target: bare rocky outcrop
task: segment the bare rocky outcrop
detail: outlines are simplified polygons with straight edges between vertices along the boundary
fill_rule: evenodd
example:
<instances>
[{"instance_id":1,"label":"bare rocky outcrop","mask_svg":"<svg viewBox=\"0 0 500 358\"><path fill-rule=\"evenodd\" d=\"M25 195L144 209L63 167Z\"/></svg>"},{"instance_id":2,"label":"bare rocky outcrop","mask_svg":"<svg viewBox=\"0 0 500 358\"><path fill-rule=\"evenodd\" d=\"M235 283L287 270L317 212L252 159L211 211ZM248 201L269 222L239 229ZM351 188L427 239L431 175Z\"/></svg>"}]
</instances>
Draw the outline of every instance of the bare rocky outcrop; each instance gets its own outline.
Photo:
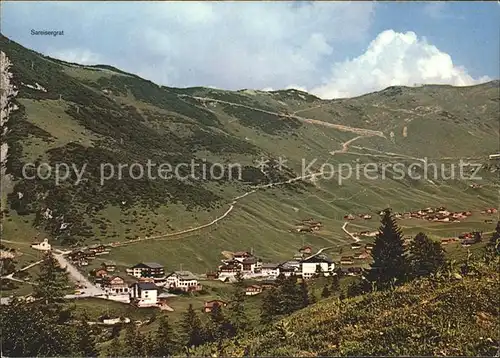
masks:
<instances>
[{"instance_id":1,"label":"bare rocky outcrop","mask_svg":"<svg viewBox=\"0 0 500 358\"><path fill-rule=\"evenodd\" d=\"M10 180L9 176L5 174L9 146L4 139L8 132L8 122L10 113L18 108L11 100L17 95L18 91L12 80L12 73L9 71L12 64L7 56L4 52L0 52L0 118L1 147L0 148L0 169L1 173L0 182L3 192L6 188ZM4 200L1 200L1 210L4 211ZM3 220L3 213L2 215L2 222Z\"/></svg>"}]
</instances>

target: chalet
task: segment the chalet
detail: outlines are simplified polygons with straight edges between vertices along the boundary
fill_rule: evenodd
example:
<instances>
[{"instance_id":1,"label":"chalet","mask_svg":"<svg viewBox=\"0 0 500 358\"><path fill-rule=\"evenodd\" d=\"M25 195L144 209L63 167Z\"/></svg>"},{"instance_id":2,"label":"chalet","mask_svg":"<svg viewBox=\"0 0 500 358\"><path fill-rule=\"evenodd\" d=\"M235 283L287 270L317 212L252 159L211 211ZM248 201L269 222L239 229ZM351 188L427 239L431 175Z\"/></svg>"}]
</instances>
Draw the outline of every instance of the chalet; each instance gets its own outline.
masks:
<instances>
[{"instance_id":1,"label":"chalet","mask_svg":"<svg viewBox=\"0 0 500 358\"><path fill-rule=\"evenodd\" d=\"M165 276L164 267L160 264L152 262L145 262L143 263L139 263L134 266L130 268L126 269L127 274L131 275L138 278L142 277L146 277L161 278Z\"/></svg>"},{"instance_id":2,"label":"chalet","mask_svg":"<svg viewBox=\"0 0 500 358\"><path fill-rule=\"evenodd\" d=\"M299 252L309 255L312 253L312 248L309 246L305 246L301 248L300 247Z\"/></svg>"},{"instance_id":3,"label":"chalet","mask_svg":"<svg viewBox=\"0 0 500 358\"><path fill-rule=\"evenodd\" d=\"M214 280L218 278L218 273L216 272L207 272L206 274L206 278L209 280Z\"/></svg>"},{"instance_id":4,"label":"chalet","mask_svg":"<svg viewBox=\"0 0 500 358\"><path fill-rule=\"evenodd\" d=\"M355 254L355 258L357 259L364 260L369 259L371 257L370 253L369 253L365 251L363 252L362 252Z\"/></svg>"},{"instance_id":5,"label":"chalet","mask_svg":"<svg viewBox=\"0 0 500 358\"><path fill-rule=\"evenodd\" d=\"M209 313L213 310L215 306L222 307L226 307L227 305L227 303L221 300L212 300L204 303L203 312L208 313Z\"/></svg>"},{"instance_id":6,"label":"chalet","mask_svg":"<svg viewBox=\"0 0 500 358\"><path fill-rule=\"evenodd\" d=\"M88 260L84 258L83 258L76 261L76 265L79 266L88 266L89 264Z\"/></svg>"},{"instance_id":7,"label":"chalet","mask_svg":"<svg viewBox=\"0 0 500 358\"><path fill-rule=\"evenodd\" d=\"M263 280L259 282L263 290L268 289L270 289L276 287L277 284L276 284L275 280Z\"/></svg>"},{"instance_id":8,"label":"chalet","mask_svg":"<svg viewBox=\"0 0 500 358\"><path fill-rule=\"evenodd\" d=\"M138 282L131 285L129 290L130 302L134 304L139 307L156 307L158 303L158 287L153 283L142 282Z\"/></svg>"},{"instance_id":9,"label":"chalet","mask_svg":"<svg viewBox=\"0 0 500 358\"><path fill-rule=\"evenodd\" d=\"M285 277L289 277L293 274L298 274L300 271L300 261L292 260L283 263L279 265L279 270L281 275L282 273Z\"/></svg>"},{"instance_id":10,"label":"chalet","mask_svg":"<svg viewBox=\"0 0 500 358\"><path fill-rule=\"evenodd\" d=\"M359 249L363 246L359 243L352 243L351 245L351 249L354 250Z\"/></svg>"},{"instance_id":11,"label":"chalet","mask_svg":"<svg viewBox=\"0 0 500 358\"><path fill-rule=\"evenodd\" d=\"M252 285L247 287L246 286L245 293L246 295L251 296L256 295L262 292L262 286L258 285Z\"/></svg>"},{"instance_id":12,"label":"chalet","mask_svg":"<svg viewBox=\"0 0 500 358\"><path fill-rule=\"evenodd\" d=\"M261 273L262 275L267 276L277 277L280 273L280 269L279 264L271 263L264 263L262 264Z\"/></svg>"},{"instance_id":13,"label":"chalet","mask_svg":"<svg viewBox=\"0 0 500 358\"><path fill-rule=\"evenodd\" d=\"M101 285L107 294L116 295L124 294L128 294L129 292L129 286L126 284L124 279L118 276L114 276L114 277L104 279L102 285Z\"/></svg>"},{"instance_id":14,"label":"chalet","mask_svg":"<svg viewBox=\"0 0 500 358\"><path fill-rule=\"evenodd\" d=\"M84 251L84 258L88 260L92 260L95 259L96 255L94 252L90 251L86 251L85 253Z\"/></svg>"},{"instance_id":15,"label":"chalet","mask_svg":"<svg viewBox=\"0 0 500 358\"><path fill-rule=\"evenodd\" d=\"M240 261L241 261L246 258L248 258L254 256L250 253L245 251L241 251L239 252L234 252L233 255L233 259Z\"/></svg>"},{"instance_id":16,"label":"chalet","mask_svg":"<svg viewBox=\"0 0 500 358\"><path fill-rule=\"evenodd\" d=\"M363 274L363 269L360 267L351 267L347 268L347 275L352 276L358 276Z\"/></svg>"},{"instance_id":17,"label":"chalet","mask_svg":"<svg viewBox=\"0 0 500 358\"><path fill-rule=\"evenodd\" d=\"M96 269L98 270L93 271L93 275L97 278L102 278L108 276L108 271L102 268L100 269Z\"/></svg>"},{"instance_id":18,"label":"chalet","mask_svg":"<svg viewBox=\"0 0 500 358\"><path fill-rule=\"evenodd\" d=\"M196 277L189 271L175 271L171 273L166 277L167 286L172 289L179 289L186 292L197 291L202 290L202 286L199 283Z\"/></svg>"},{"instance_id":19,"label":"chalet","mask_svg":"<svg viewBox=\"0 0 500 358\"><path fill-rule=\"evenodd\" d=\"M317 255L305 259L300 262L300 271L304 279L312 278L313 277L321 271L325 276L330 276L333 271L334 271L335 267L334 263L330 259L325 256L321 255Z\"/></svg>"},{"instance_id":20,"label":"chalet","mask_svg":"<svg viewBox=\"0 0 500 358\"><path fill-rule=\"evenodd\" d=\"M344 218L346 220L353 220L356 218L351 214L347 214L349 215L345 215Z\"/></svg>"},{"instance_id":21,"label":"chalet","mask_svg":"<svg viewBox=\"0 0 500 358\"><path fill-rule=\"evenodd\" d=\"M368 220L372 219L372 216L367 214L365 215L363 215L363 219Z\"/></svg>"},{"instance_id":22,"label":"chalet","mask_svg":"<svg viewBox=\"0 0 500 358\"><path fill-rule=\"evenodd\" d=\"M349 275L349 272L347 268L341 268L337 270L337 275L341 276L345 276Z\"/></svg>"},{"instance_id":23,"label":"chalet","mask_svg":"<svg viewBox=\"0 0 500 358\"><path fill-rule=\"evenodd\" d=\"M340 264L344 265L353 264L354 262L354 258L351 256L342 256L340 260Z\"/></svg>"},{"instance_id":24,"label":"chalet","mask_svg":"<svg viewBox=\"0 0 500 358\"><path fill-rule=\"evenodd\" d=\"M85 255L83 251L78 250L78 251L71 252L68 256L68 257L71 261L75 261L75 262L81 259L85 258Z\"/></svg>"},{"instance_id":25,"label":"chalet","mask_svg":"<svg viewBox=\"0 0 500 358\"><path fill-rule=\"evenodd\" d=\"M306 226L304 226L296 228L296 231L299 232L311 232L314 230L310 227Z\"/></svg>"},{"instance_id":26,"label":"chalet","mask_svg":"<svg viewBox=\"0 0 500 358\"><path fill-rule=\"evenodd\" d=\"M293 260L297 260L299 261L305 258L305 257L310 256L299 252L299 253L295 253L293 257Z\"/></svg>"},{"instance_id":27,"label":"chalet","mask_svg":"<svg viewBox=\"0 0 500 358\"><path fill-rule=\"evenodd\" d=\"M108 272L114 272L116 269L116 265L111 263L103 263L102 266L102 268Z\"/></svg>"},{"instance_id":28,"label":"chalet","mask_svg":"<svg viewBox=\"0 0 500 358\"><path fill-rule=\"evenodd\" d=\"M467 238L469 239L465 239L461 241L461 245L464 246L469 246L476 243L477 241L473 238Z\"/></svg>"},{"instance_id":29,"label":"chalet","mask_svg":"<svg viewBox=\"0 0 500 358\"><path fill-rule=\"evenodd\" d=\"M33 243L30 247L36 250L45 251L49 251L51 250L51 246L48 242L48 239L45 239L41 242L37 242Z\"/></svg>"},{"instance_id":30,"label":"chalet","mask_svg":"<svg viewBox=\"0 0 500 358\"><path fill-rule=\"evenodd\" d=\"M249 258L244 258L241 262L242 267L242 271L245 273L252 273L259 272L261 269L262 264L257 258L253 257L247 257Z\"/></svg>"},{"instance_id":31,"label":"chalet","mask_svg":"<svg viewBox=\"0 0 500 358\"><path fill-rule=\"evenodd\" d=\"M109 253L107 246L101 244L99 245L90 247L89 250L93 252L98 255L100 254Z\"/></svg>"},{"instance_id":32,"label":"chalet","mask_svg":"<svg viewBox=\"0 0 500 358\"><path fill-rule=\"evenodd\" d=\"M241 271L241 263L237 261L232 260L227 262L220 266L219 267L219 276L224 275L222 276L233 275Z\"/></svg>"},{"instance_id":33,"label":"chalet","mask_svg":"<svg viewBox=\"0 0 500 358\"><path fill-rule=\"evenodd\" d=\"M365 246L365 250L369 252L371 252L371 250L373 250L374 245L372 244L366 244Z\"/></svg>"}]
</instances>

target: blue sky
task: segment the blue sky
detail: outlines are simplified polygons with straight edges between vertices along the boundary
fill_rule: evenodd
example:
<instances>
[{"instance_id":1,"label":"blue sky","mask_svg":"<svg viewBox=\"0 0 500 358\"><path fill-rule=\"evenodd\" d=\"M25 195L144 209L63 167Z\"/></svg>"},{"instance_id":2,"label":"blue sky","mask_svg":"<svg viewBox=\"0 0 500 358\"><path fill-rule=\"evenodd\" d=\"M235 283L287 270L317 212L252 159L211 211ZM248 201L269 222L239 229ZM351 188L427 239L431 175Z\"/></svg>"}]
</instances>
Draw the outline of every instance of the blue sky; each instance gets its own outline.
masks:
<instances>
[{"instance_id":1,"label":"blue sky","mask_svg":"<svg viewBox=\"0 0 500 358\"><path fill-rule=\"evenodd\" d=\"M85 64L106 63L137 74L160 84L172 86L210 86L228 89L252 88L257 89L299 88L326 98L353 96L395 85L412 85L416 83L446 83L456 85L469 85L499 78L499 55L500 39L499 16L500 5L496 2L294 2L231 3L227 2L142 2L138 3L90 2L3 2L1 26L3 34L27 47L57 58ZM31 30L64 30L64 36L32 36Z\"/></svg>"}]
</instances>

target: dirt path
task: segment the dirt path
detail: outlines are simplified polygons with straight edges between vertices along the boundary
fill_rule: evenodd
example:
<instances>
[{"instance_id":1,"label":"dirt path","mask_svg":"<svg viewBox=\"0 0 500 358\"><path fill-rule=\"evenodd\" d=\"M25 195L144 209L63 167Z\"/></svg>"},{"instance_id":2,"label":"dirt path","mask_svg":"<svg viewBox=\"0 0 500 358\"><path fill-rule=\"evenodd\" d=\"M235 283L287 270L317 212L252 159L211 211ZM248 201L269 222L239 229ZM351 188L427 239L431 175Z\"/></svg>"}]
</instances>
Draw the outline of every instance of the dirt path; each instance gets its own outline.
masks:
<instances>
[{"instance_id":1,"label":"dirt path","mask_svg":"<svg viewBox=\"0 0 500 358\"><path fill-rule=\"evenodd\" d=\"M334 150L330 152L331 155L335 155L337 153L347 153L350 144L359 139L367 137L367 136L360 135L347 141L342 144L342 149L338 150Z\"/></svg>"},{"instance_id":2,"label":"dirt path","mask_svg":"<svg viewBox=\"0 0 500 358\"><path fill-rule=\"evenodd\" d=\"M360 242L361 240L353 234L348 231L347 230L346 228L349 223L350 222L345 222L342 227L342 230L348 235L356 242Z\"/></svg>"},{"instance_id":3,"label":"dirt path","mask_svg":"<svg viewBox=\"0 0 500 358\"><path fill-rule=\"evenodd\" d=\"M176 237L178 237L184 234L197 231L214 225L225 218L229 215L240 200L251 194L252 194L261 189L270 188L276 186L288 184L292 183L296 181L307 179L311 179L324 174L322 171L317 173L310 174L308 175L300 176L281 182L265 184L254 186L254 189L247 192L234 198L233 199L227 211L220 216L208 223L192 228L172 233L148 237L141 238L133 240L126 241L115 243L110 246L114 247L119 247L152 240L170 239Z\"/></svg>"},{"instance_id":4,"label":"dirt path","mask_svg":"<svg viewBox=\"0 0 500 358\"><path fill-rule=\"evenodd\" d=\"M312 124L323 126L336 129L340 131L356 133L362 135L377 136L385 138L384 133L380 131L376 131L362 128L352 127L323 121L307 118L301 117L294 114L284 114L270 111L241 104L234 103L222 100L215 99L204 97L193 96L185 95L179 95L179 97L189 97L198 100L202 102L210 102L221 103L233 106L240 107L273 115L283 118L295 119L302 122Z\"/></svg>"}]
</instances>

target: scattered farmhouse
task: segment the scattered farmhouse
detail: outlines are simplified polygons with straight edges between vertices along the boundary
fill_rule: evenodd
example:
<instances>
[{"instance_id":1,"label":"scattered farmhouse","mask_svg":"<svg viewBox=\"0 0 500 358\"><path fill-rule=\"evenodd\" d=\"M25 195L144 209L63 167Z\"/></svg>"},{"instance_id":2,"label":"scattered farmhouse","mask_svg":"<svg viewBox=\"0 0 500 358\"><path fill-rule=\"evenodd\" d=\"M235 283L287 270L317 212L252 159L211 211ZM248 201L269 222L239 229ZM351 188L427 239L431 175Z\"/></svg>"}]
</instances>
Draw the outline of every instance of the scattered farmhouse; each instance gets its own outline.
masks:
<instances>
[{"instance_id":1,"label":"scattered farmhouse","mask_svg":"<svg viewBox=\"0 0 500 358\"><path fill-rule=\"evenodd\" d=\"M294 260L289 260L279 265L279 270L281 275L282 274L286 277L288 277L292 275L297 275L300 271L300 261Z\"/></svg>"},{"instance_id":2,"label":"scattered farmhouse","mask_svg":"<svg viewBox=\"0 0 500 358\"><path fill-rule=\"evenodd\" d=\"M207 313L211 312L214 308L215 306L222 307L226 307L227 305L228 304L224 301L220 300L212 300L204 303L203 312Z\"/></svg>"},{"instance_id":3,"label":"scattered farmhouse","mask_svg":"<svg viewBox=\"0 0 500 358\"><path fill-rule=\"evenodd\" d=\"M93 252L97 255L109 254L110 251L109 251L108 247L102 244L98 245L89 247L89 251Z\"/></svg>"},{"instance_id":4,"label":"scattered farmhouse","mask_svg":"<svg viewBox=\"0 0 500 358\"><path fill-rule=\"evenodd\" d=\"M166 277L166 284L169 288L174 289L178 289L186 292L197 291L202 290L202 285L198 281L196 277L189 271L175 271L171 273Z\"/></svg>"},{"instance_id":5,"label":"scattered farmhouse","mask_svg":"<svg viewBox=\"0 0 500 358\"><path fill-rule=\"evenodd\" d=\"M146 282L136 282L130 286L130 290L129 292L130 298L130 302L138 307L156 307L158 303L158 287L154 283Z\"/></svg>"},{"instance_id":6,"label":"scattered farmhouse","mask_svg":"<svg viewBox=\"0 0 500 358\"><path fill-rule=\"evenodd\" d=\"M105 272L114 272L116 269L116 265L112 263L103 263L102 266L103 269L107 271Z\"/></svg>"},{"instance_id":7,"label":"scattered farmhouse","mask_svg":"<svg viewBox=\"0 0 500 358\"><path fill-rule=\"evenodd\" d=\"M262 286L258 285L253 285L246 287L245 292L246 295L251 296L256 295L261 293L263 289Z\"/></svg>"},{"instance_id":8,"label":"scattered farmhouse","mask_svg":"<svg viewBox=\"0 0 500 358\"><path fill-rule=\"evenodd\" d=\"M280 272L280 265L275 263L264 263L262 264L261 273L264 276L276 277L279 276Z\"/></svg>"},{"instance_id":9,"label":"scattered farmhouse","mask_svg":"<svg viewBox=\"0 0 500 358\"><path fill-rule=\"evenodd\" d=\"M349 265L354 263L354 258L351 256L342 256L340 260L340 264L345 265Z\"/></svg>"},{"instance_id":10,"label":"scattered farmhouse","mask_svg":"<svg viewBox=\"0 0 500 358\"><path fill-rule=\"evenodd\" d=\"M36 242L31 245L31 248L42 251L49 251L51 250L51 246L48 241L48 239L45 239L41 242Z\"/></svg>"}]
</instances>

